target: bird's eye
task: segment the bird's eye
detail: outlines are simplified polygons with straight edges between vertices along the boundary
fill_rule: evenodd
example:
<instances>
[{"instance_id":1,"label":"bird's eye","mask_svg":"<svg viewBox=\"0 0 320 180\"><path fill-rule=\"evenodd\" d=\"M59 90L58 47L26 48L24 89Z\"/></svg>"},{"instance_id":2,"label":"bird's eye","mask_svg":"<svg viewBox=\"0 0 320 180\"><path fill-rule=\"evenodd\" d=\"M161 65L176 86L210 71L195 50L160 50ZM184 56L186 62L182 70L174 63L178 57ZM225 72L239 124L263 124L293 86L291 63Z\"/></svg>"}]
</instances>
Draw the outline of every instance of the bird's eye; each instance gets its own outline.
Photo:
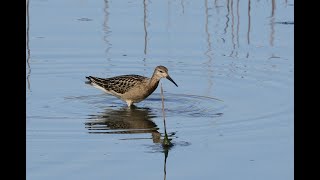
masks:
<instances>
[{"instance_id":1,"label":"bird's eye","mask_svg":"<svg viewBox=\"0 0 320 180\"><path fill-rule=\"evenodd\" d=\"M163 73L163 71L159 70L160 73Z\"/></svg>"}]
</instances>

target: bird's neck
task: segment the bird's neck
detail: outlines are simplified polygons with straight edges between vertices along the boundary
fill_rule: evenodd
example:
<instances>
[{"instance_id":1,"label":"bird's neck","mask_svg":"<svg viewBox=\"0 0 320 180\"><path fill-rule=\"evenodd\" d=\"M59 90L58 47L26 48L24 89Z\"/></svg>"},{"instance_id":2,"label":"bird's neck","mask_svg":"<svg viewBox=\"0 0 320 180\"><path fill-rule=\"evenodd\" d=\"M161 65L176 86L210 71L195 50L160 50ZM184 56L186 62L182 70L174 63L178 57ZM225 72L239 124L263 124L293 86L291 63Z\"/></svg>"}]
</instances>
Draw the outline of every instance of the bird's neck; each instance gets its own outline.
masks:
<instances>
[{"instance_id":1,"label":"bird's neck","mask_svg":"<svg viewBox=\"0 0 320 180\"><path fill-rule=\"evenodd\" d=\"M149 84L148 85L151 92L153 92L157 87L159 83L160 79L161 78L157 77L154 73L153 75L149 81Z\"/></svg>"}]
</instances>

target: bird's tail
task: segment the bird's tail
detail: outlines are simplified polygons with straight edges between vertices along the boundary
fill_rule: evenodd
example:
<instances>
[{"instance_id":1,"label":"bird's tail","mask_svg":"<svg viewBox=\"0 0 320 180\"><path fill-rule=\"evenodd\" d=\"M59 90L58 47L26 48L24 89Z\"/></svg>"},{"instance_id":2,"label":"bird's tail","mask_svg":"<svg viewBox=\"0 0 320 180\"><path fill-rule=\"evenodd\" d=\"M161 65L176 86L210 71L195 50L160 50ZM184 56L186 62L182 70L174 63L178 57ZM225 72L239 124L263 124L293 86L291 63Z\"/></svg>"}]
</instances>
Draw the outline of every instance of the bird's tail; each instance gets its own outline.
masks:
<instances>
[{"instance_id":1,"label":"bird's tail","mask_svg":"<svg viewBox=\"0 0 320 180\"><path fill-rule=\"evenodd\" d=\"M103 83L101 78L94 77L92 76L87 76L89 77L85 77L89 80L84 83L89 84L95 86L95 85L98 86L103 87Z\"/></svg>"},{"instance_id":2,"label":"bird's tail","mask_svg":"<svg viewBox=\"0 0 320 180\"><path fill-rule=\"evenodd\" d=\"M87 77L85 77L89 80L84 82L87 84L91 84L92 80L91 81L91 76Z\"/></svg>"}]
</instances>

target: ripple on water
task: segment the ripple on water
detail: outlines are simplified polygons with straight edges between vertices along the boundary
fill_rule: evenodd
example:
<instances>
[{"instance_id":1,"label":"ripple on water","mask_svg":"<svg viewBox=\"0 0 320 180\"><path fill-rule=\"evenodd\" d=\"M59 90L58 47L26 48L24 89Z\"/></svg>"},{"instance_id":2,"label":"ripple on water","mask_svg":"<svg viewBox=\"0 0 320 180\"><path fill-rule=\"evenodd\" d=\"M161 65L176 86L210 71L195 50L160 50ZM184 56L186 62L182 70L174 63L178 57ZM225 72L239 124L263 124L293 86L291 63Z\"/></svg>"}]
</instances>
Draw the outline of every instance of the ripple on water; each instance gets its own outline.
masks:
<instances>
[{"instance_id":1,"label":"ripple on water","mask_svg":"<svg viewBox=\"0 0 320 180\"><path fill-rule=\"evenodd\" d=\"M226 106L223 101L216 98L206 96L202 96L183 94L179 94L165 93L165 111L166 117L173 117L171 118L178 117L206 117L211 118L219 117L223 115L223 110ZM145 101L146 105L152 107L153 110L157 112L162 112L161 101L160 94L155 93L154 95L149 98Z\"/></svg>"},{"instance_id":2,"label":"ripple on water","mask_svg":"<svg viewBox=\"0 0 320 180\"><path fill-rule=\"evenodd\" d=\"M154 143L159 143L163 137L162 131L158 126L163 126L156 119L162 119L162 107L160 94L154 93L144 101L129 109L124 102L112 96L104 94L84 96L74 97L67 97L66 100L75 100L84 102L95 107L99 111L96 113L88 114L85 123L85 127L88 131L88 133L95 134L151 134L151 138L130 138L132 137L121 139L123 140L152 139ZM202 117L204 117L211 120L217 117L221 117L223 115L223 111L226 106L223 101L215 98L203 96L180 94L176 94L166 93L165 98L165 114L166 118L170 118L170 122L177 122L178 126L180 126L178 121L174 120L178 118L185 118L192 119ZM207 127L207 121L200 121L204 123L197 122L197 126ZM172 139L176 138L176 132L170 132L169 135ZM190 127L194 126L194 122L188 121L191 125L185 127ZM177 145L183 142L175 142Z\"/></svg>"}]
</instances>

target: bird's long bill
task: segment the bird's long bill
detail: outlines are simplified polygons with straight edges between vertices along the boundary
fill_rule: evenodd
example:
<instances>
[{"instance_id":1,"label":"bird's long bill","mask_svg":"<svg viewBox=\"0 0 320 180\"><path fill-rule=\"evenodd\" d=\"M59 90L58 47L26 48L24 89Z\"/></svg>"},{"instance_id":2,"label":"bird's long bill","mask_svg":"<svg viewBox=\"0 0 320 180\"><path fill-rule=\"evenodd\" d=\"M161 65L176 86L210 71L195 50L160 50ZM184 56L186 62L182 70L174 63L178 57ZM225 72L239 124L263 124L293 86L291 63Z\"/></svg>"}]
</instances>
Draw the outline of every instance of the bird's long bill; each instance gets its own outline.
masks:
<instances>
[{"instance_id":1,"label":"bird's long bill","mask_svg":"<svg viewBox=\"0 0 320 180\"><path fill-rule=\"evenodd\" d=\"M178 86L170 76L168 75L166 78L176 85L178 88Z\"/></svg>"}]
</instances>

